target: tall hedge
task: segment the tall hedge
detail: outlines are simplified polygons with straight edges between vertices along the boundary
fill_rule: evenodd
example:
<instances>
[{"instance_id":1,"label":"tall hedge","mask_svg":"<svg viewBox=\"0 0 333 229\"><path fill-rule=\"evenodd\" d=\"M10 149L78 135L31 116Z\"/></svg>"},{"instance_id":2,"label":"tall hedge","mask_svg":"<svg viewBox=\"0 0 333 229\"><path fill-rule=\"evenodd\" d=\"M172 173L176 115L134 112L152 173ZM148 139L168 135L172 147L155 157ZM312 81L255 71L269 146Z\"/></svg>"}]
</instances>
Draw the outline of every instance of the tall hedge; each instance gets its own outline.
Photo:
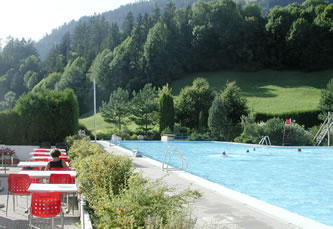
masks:
<instances>
[{"instance_id":1,"label":"tall hedge","mask_svg":"<svg viewBox=\"0 0 333 229\"><path fill-rule=\"evenodd\" d=\"M12 112L4 112L0 114L0 123L5 123L0 130L0 141L5 144L39 144L44 141L48 141L52 143L63 141L66 136L76 133L78 126L78 120L79 116L78 103L74 93L70 88L63 91L40 90L37 92L31 92L20 97Z\"/></svg>"},{"instance_id":2,"label":"tall hedge","mask_svg":"<svg viewBox=\"0 0 333 229\"><path fill-rule=\"evenodd\" d=\"M322 124L320 123L322 122L318 119L318 115L322 112L319 110L312 110L310 111L306 111L290 112L279 114L260 113L256 113L255 116L255 121L258 122L263 121L265 122L270 119L274 118L287 119L291 119L296 121L299 125L303 125L307 128Z\"/></svg>"},{"instance_id":3,"label":"tall hedge","mask_svg":"<svg viewBox=\"0 0 333 229\"><path fill-rule=\"evenodd\" d=\"M24 142L24 138L22 134L24 123L23 121L18 114L14 111L2 111L4 112L0 112L0 143L3 144L11 145L16 144L20 144Z\"/></svg>"}]
</instances>

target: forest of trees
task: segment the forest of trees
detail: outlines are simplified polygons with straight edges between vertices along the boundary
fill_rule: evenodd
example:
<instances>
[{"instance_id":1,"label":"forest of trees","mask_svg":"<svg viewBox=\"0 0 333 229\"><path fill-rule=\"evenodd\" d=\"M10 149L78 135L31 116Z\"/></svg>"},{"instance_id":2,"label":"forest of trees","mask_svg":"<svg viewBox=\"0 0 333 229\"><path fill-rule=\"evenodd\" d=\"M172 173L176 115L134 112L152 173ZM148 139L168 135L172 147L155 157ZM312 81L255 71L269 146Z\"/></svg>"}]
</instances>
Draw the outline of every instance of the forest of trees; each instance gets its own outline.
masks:
<instances>
[{"instance_id":1,"label":"forest of trees","mask_svg":"<svg viewBox=\"0 0 333 229\"><path fill-rule=\"evenodd\" d=\"M307 0L301 4L293 3L284 7L276 6L270 9L266 16L262 15L261 8L254 4L241 5L229 0L217 0L208 2L198 1L190 7L177 9L174 3L169 2L163 12L156 6L151 14L139 14L136 18L131 11L125 16L121 30L116 22L111 24L101 15L92 17L85 21L79 22L73 33L66 32L60 42L51 49L45 60L41 61L33 41L12 39L2 48L0 55L0 109L10 109L20 95L29 91L42 89L61 90L72 87L77 97L81 114L91 110L92 98L92 78L96 79L98 90L98 105L109 99L111 92L119 88L130 91L139 91L147 82L159 87L180 78L184 73L225 70L225 69L251 71L267 68L280 69L291 69L305 71L314 71L332 67L333 61L333 5L324 0Z\"/></svg>"}]
</instances>

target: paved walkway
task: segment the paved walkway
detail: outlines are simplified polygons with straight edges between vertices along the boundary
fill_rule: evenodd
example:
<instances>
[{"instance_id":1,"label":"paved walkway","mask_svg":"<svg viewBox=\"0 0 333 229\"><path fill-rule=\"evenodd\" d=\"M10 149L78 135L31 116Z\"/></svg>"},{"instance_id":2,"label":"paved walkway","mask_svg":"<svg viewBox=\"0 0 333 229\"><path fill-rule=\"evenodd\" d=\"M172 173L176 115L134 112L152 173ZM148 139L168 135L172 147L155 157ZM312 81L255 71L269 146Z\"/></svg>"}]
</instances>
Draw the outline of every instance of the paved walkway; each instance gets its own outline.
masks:
<instances>
[{"instance_id":1,"label":"paved walkway","mask_svg":"<svg viewBox=\"0 0 333 229\"><path fill-rule=\"evenodd\" d=\"M285 229L306 228L317 229L321 228L325 229L332 228L295 214L239 193L190 174L180 171L172 171L166 172L161 170L161 164L148 158L140 158L132 157L134 165L138 171L142 171L143 175L154 179L164 177L163 180L168 186L180 190L190 187L199 191L203 194L203 198L195 202L195 214L198 219L198 228L226 228L231 229L235 228L254 229ZM130 151L124 149L118 146L111 145L107 142L99 141L98 143L107 151L119 154L132 156Z\"/></svg>"},{"instance_id":2,"label":"paved walkway","mask_svg":"<svg viewBox=\"0 0 333 229\"><path fill-rule=\"evenodd\" d=\"M28 221L28 215L25 211L26 207L26 196L18 196L17 201L18 205L15 206L15 213L13 210L13 196L9 196L8 212L8 216L6 216L6 207L0 209L0 229L25 229L29 228ZM67 229L76 229L81 228L80 223L80 215L76 208L73 216L71 211L65 215L64 228ZM4 174L4 170L0 170L0 180L1 184L4 188L4 190L0 191L0 204L5 204L6 206L8 185L7 183L8 179L7 174ZM41 229L50 228L50 220L46 219L42 219L34 218L32 222L35 227ZM10 167L8 173L16 173L22 169L15 167ZM55 228L61 228L61 224L60 219L55 219Z\"/></svg>"}]
</instances>

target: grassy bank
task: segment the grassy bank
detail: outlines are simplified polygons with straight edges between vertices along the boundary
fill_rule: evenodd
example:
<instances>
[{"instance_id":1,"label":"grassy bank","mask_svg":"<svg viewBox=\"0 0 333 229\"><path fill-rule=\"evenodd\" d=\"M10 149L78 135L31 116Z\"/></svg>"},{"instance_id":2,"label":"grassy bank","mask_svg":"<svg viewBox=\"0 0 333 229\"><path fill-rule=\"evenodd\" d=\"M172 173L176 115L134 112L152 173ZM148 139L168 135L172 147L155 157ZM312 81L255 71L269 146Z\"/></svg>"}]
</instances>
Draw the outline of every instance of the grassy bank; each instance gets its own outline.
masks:
<instances>
[{"instance_id":1,"label":"grassy bank","mask_svg":"<svg viewBox=\"0 0 333 229\"><path fill-rule=\"evenodd\" d=\"M187 85L191 85L193 80L197 77L202 77L207 78L213 88L218 91L222 89L226 82L236 81L241 90L242 96L248 99L248 105L251 111L254 112L281 113L293 111L299 111L316 109L319 102L321 89L325 87L327 83L333 76L333 70L309 73L286 71L280 71L264 70L266 71L254 72L231 72L227 71L223 72L201 73L197 73L189 75L180 80L175 81L170 85L173 89L174 95L178 95L181 89L182 88Z\"/></svg>"}]
</instances>

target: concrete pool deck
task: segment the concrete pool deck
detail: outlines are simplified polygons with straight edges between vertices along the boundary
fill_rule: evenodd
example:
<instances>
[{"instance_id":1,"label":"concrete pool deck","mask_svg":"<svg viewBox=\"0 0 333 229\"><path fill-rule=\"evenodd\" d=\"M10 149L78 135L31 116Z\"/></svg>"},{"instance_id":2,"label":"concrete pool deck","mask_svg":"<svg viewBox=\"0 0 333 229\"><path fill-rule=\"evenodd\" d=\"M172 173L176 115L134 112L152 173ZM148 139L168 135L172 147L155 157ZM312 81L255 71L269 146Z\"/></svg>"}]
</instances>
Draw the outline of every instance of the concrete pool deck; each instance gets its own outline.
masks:
<instances>
[{"instance_id":1,"label":"concrete pool deck","mask_svg":"<svg viewBox=\"0 0 333 229\"><path fill-rule=\"evenodd\" d=\"M203 194L202 198L195 202L194 214L198 220L198 228L226 228L231 229L235 228L258 229L293 229L297 228L326 229L332 229L333 227L327 226L307 218L301 216L259 200L237 192L222 186L185 172L176 170L167 172L162 170L161 163L145 157L140 158L136 157L132 157L133 163L137 171L141 171L144 176L154 179L163 178L164 183L176 190L182 190L188 187L192 189L198 190ZM97 141L107 152L111 152L118 154L132 156L132 152L104 141Z\"/></svg>"}]
</instances>

